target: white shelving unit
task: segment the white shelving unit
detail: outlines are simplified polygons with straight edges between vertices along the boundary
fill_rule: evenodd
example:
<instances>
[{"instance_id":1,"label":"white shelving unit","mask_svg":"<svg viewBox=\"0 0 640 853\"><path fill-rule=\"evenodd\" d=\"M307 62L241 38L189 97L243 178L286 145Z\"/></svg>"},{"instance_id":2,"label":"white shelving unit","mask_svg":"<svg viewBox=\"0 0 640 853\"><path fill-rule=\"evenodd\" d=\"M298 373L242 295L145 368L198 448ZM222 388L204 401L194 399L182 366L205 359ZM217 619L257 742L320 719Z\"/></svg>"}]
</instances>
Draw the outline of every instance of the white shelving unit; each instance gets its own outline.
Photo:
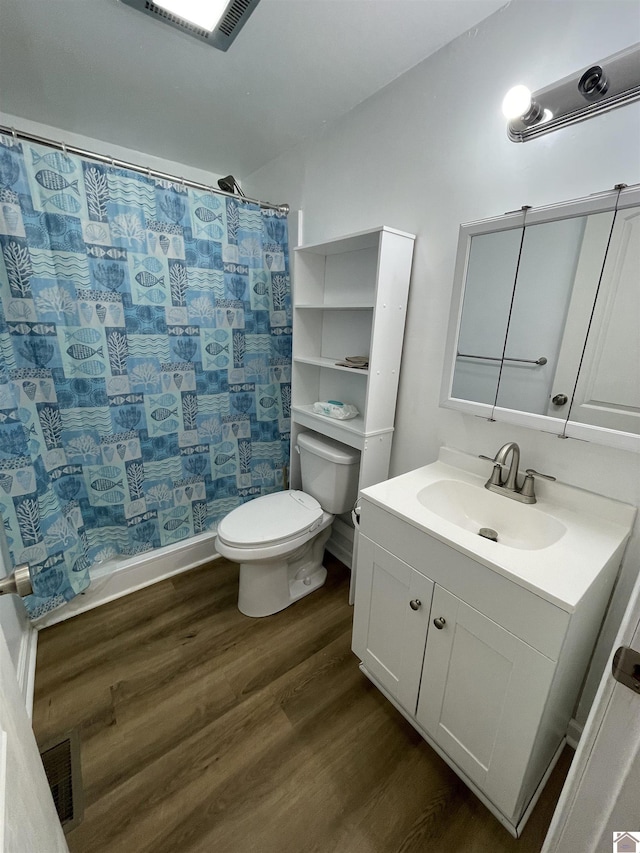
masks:
<instances>
[{"instance_id":1,"label":"white shelving unit","mask_svg":"<svg viewBox=\"0 0 640 853\"><path fill-rule=\"evenodd\" d=\"M384 226L314 245L301 245L294 250L293 269L293 340L291 485L295 488L300 486L299 462L295 447L298 432L312 430L358 449L361 454L359 487L364 488L387 478L388 474L414 242L414 235ZM349 515L335 521L328 549L350 566L354 529ZM313 413L313 403L320 400L338 400L356 405L361 415L343 422ZM363 370L339 366L335 363L356 355L369 355L369 369Z\"/></svg>"}]
</instances>

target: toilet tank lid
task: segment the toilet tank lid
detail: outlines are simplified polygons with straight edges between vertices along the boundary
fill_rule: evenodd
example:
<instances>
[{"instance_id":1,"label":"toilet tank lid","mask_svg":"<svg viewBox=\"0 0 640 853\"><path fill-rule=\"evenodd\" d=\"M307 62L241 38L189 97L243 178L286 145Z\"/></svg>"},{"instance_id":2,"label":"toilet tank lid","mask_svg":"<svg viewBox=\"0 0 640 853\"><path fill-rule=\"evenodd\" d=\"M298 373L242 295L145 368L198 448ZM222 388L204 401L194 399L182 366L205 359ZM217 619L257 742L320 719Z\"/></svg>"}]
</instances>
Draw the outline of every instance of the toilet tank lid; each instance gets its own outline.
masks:
<instances>
[{"instance_id":1,"label":"toilet tank lid","mask_svg":"<svg viewBox=\"0 0 640 853\"><path fill-rule=\"evenodd\" d=\"M293 490L275 493L259 497L239 506L222 519L218 526L218 536L229 545L246 546L266 545L290 538L307 530L322 517L323 511L317 500L304 492Z\"/></svg>"},{"instance_id":2,"label":"toilet tank lid","mask_svg":"<svg viewBox=\"0 0 640 853\"><path fill-rule=\"evenodd\" d=\"M314 454L337 464L342 464L351 465L357 463L360 457L359 451L354 448L345 445L339 442L324 436L317 436L313 433L305 432L298 435L297 440L298 446Z\"/></svg>"}]
</instances>

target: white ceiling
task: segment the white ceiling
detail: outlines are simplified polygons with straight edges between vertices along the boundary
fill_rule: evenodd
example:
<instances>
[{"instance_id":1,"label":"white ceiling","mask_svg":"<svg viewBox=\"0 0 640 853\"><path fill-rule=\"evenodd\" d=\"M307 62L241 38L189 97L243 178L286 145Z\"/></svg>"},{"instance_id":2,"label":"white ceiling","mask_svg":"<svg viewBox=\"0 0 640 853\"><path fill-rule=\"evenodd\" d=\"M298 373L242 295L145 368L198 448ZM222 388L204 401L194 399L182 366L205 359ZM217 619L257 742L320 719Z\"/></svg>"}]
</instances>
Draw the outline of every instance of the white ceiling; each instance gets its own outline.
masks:
<instances>
[{"instance_id":1,"label":"white ceiling","mask_svg":"<svg viewBox=\"0 0 640 853\"><path fill-rule=\"evenodd\" d=\"M341 116L413 66L505 4L505 0L262 0L227 53L218 51L115 0L0 0L0 111L210 171L246 176L300 141L319 132L324 124Z\"/></svg>"}]
</instances>

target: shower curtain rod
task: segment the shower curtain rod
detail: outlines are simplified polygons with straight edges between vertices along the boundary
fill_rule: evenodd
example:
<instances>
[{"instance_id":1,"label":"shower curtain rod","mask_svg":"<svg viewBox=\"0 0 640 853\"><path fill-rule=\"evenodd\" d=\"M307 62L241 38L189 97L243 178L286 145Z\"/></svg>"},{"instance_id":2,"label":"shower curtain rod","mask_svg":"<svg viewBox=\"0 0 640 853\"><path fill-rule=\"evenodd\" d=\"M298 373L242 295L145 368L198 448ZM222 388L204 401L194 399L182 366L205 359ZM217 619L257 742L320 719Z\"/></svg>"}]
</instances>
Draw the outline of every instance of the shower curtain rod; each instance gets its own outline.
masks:
<instances>
[{"instance_id":1,"label":"shower curtain rod","mask_svg":"<svg viewBox=\"0 0 640 853\"><path fill-rule=\"evenodd\" d=\"M226 192L212 186L169 174L94 152L79 148L73 145L24 132L11 127L0 125L0 133L13 138L60 149L65 153L69 153L84 157L116 167L127 169L152 177L204 191L231 197L238 198L235 194ZM275 204L246 197L242 197L242 201L259 205L262 208L271 209L286 215L290 210L289 204Z\"/></svg>"}]
</instances>

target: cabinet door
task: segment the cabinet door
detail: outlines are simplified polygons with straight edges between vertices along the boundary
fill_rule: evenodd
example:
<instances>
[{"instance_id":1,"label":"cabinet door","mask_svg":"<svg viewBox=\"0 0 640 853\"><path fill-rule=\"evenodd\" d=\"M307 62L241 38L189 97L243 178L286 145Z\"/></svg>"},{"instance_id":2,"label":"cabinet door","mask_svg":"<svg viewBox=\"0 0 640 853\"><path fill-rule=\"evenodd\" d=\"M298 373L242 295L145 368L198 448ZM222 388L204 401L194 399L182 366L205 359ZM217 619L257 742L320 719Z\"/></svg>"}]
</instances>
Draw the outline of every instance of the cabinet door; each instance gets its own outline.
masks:
<instances>
[{"instance_id":1,"label":"cabinet door","mask_svg":"<svg viewBox=\"0 0 640 853\"><path fill-rule=\"evenodd\" d=\"M358 552L353 637L353 649L376 680L411 714L415 714L433 589L433 582L361 534L358 543Z\"/></svg>"},{"instance_id":2,"label":"cabinet door","mask_svg":"<svg viewBox=\"0 0 640 853\"><path fill-rule=\"evenodd\" d=\"M441 587L435 586L418 707L416 717L422 727L462 770L508 818L518 819L523 803L522 784L555 669L555 663Z\"/></svg>"}]
</instances>

